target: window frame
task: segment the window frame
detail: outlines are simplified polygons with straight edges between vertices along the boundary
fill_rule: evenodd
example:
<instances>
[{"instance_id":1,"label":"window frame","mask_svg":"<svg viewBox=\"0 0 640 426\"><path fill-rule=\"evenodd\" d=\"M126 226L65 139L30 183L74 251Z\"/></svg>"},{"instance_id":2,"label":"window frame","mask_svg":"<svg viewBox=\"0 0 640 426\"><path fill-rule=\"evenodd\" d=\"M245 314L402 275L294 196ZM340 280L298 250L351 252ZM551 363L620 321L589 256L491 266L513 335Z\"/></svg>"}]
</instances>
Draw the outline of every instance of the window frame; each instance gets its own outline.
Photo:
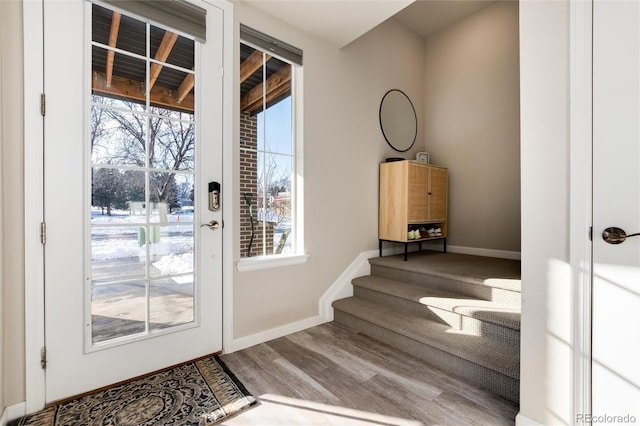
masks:
<instances>
[{"instance_id":1,"label":"window frame","mask_svg":"<svg viewBox=\"0 0 640 426\"><path fill-rule=\"evenodd\" d=\"M236 251L239 259L236 265L237 270L241 272L288 266L305 263L310 256L304 252L304 196L303 191L304 185L303 160L304 156L303 135L303 116L302 112L303 96L303 66L253 43L243 38L241 33L237 46L243 44L289 64L291 68L291 162L291 227L293 236L292 247L292 253L278 254L263 254L258 256L242 257L240 245ZM238 197L240 205L244 202L242 197ZM237 130L238 139L240 134L240 129ZM239 168L240 160L240 154L237 165ZM238 106L237 114L241 112ZM242 172L238 170L240 178ZM238 94L241 89L238 85ZM239 213L237 219L241 219ZM239 144L238 149L242 149Z\"/></svg>"}]
</instances>

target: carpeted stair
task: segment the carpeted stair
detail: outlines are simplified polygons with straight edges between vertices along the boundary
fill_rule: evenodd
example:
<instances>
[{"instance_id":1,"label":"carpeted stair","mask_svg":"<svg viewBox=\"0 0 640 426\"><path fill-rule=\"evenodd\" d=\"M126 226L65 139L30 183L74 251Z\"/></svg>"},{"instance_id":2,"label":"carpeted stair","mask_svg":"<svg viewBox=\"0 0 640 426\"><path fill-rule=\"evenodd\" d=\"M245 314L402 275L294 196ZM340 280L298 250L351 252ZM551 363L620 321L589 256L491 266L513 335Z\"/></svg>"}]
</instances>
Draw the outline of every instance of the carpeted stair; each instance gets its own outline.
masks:
<instances>
[{"instance_id":1,"label":"carpeted stair","mask_svg":"<svg viewBox=\"0 0 640 426\"><path fill-rule=\"evenodd\" d=\"M520 338L520 261L457 254L425 251L411 254L405 263L402 255L370 259L371 275L353 279L354 296L333 302L335 321L412 354L445 371L515 402L519 402Z\"/></svg>"}]
</instances>

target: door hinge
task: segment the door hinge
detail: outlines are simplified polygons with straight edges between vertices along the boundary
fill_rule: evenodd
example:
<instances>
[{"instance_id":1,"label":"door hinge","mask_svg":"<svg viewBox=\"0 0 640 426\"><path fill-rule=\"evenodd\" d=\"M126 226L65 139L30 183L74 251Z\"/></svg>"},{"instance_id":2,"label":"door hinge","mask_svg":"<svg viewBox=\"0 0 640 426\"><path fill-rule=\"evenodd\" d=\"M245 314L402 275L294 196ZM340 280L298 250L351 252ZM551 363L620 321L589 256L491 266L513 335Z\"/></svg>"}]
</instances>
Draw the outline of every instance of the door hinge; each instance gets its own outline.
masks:
<instances>
[{"instance_id":1,"label":"door hinge","mask_svg":"<svg viewBox=\"0 0 640 426\"><path fill-rule=\"evenodd\" d=\"M40 359L41 367L42 369L46 369L47 363L47 353L46 346L44 346L41 348L40 355Z\"/></svg>"},{"instance_id":2,"label":"door hinge","mask_svg":"<svg viewBox=\"0 0 640 426\"><path fill-rule=\"evenodd\" d=\"M41 232L40 236L41 238L41 244L44 245L46 244L46 224L45 222L41 222L40 230Z\"/></svg>"},{"instance_id":3,"label":"door hinge","mask_svg":"<svg viewBox=\"0 0 640 426\"><path fill-rule=\"evenodd\" d=\"M589 230L589 240L592 241L593 241L593 227L590 227Z\"/></svg>"},{"instance_id":4,"label":"door hinge","mask_svg":"<svg viewBox=\"0 0 640 426\"><path fill-rule=\"evenodd\" d=\"M40 97L40 103L41 115L44 116L45 116L46 112L46 96L45 94L41 94Z\"/></svg>"},{"instance_id":5,"label":"door hinge","mask_svg":"<svg viewBox=\"0 0 640 426\"><path fill-rule=\"evenodd\" d=\"M222 78L224 75L224 67L219 67L219 74Z\"/></svg>"}]
</instances>

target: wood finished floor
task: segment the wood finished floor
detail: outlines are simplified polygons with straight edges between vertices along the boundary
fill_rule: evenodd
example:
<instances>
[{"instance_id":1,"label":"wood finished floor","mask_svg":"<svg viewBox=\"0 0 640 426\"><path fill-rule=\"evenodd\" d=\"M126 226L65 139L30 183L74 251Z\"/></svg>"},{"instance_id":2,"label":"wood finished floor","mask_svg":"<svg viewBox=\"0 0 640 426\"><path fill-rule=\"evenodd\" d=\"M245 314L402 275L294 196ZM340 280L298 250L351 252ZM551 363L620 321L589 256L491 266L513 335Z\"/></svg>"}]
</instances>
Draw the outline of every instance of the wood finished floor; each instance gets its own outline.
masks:
<instances>
[{"instance_id":1,"label":"wood finished floor","mask_svg":"<svg viewBox=\"0 0 640 426\"><path fill-rule=\"evenodd\" d=\"M391 347L335 323L328 323L223 356L223 360L254 396L260 401L259 405L222 423L228 425L356 425L368 424L381 425L513 425L519 406L502 398L465 383L429 366L419 359L395 350Z\"/></svg>"}]
</instances>

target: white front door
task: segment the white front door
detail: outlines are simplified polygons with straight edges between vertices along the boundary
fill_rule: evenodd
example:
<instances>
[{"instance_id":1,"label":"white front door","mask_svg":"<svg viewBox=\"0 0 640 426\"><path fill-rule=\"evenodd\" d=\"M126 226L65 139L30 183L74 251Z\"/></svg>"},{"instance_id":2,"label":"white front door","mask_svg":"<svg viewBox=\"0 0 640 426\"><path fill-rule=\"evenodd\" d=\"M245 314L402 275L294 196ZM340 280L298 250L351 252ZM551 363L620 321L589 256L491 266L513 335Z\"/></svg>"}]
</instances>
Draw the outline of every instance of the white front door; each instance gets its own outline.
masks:
<instances>
[{"instance_id":1,"label":"white front door","mask_svg":"<svg viewBox=\"0 0 640 426\"><path fill-rule=\"evenodd\" d=\"M46 401L52 402L222 350L222 231L199 225L222 220L222 210L209 209L209 183L222 181L222 109L223 11L205 2L194 0L195 5L206 11L206 42L200 42L173 29L87 0L44 1L44 48L46 108L45 123L45 218L46 226L45 269Z\"/></svg>"},{"instance_id":2,"label":"white front door","mask_svg":"<svg viewBox=\"0 0 640 426\"><path fill-rule=\"evenodd\" d=\"M624 239L618 229L609 229L606 242L603 233L609 228L619 228L629 235L640 231L640 3L633 1L606 1L596 0L594 4L593 49L593 136L594 140L593 237L592 414L594 423L640 423L640 235Z\"/></svg>"}]
</instances>

